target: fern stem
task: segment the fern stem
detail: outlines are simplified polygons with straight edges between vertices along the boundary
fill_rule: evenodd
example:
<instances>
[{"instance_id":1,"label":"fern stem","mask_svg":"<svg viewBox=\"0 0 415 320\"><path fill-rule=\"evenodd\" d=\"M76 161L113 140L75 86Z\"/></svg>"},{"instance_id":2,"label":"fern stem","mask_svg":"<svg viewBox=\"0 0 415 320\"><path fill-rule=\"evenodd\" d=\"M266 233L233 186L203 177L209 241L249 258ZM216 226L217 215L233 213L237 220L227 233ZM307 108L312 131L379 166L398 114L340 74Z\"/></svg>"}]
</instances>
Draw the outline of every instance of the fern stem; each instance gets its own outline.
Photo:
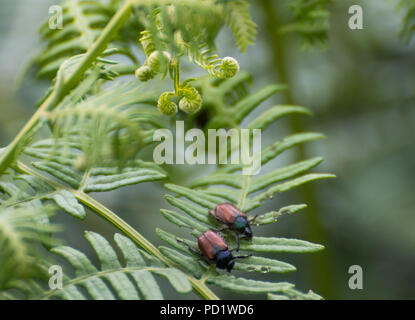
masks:
<instances>
[{"instance_id":1,"label":"fern stem","mask_svg":"<svg viewBox=\"0 0 415 320\"><path fill-rule=\"evenodd\" d=\"M110 68L109 69L109 70L117 73L119 77L120 76L129 75L134 75L135 72L139 66L140 65L116 65Z\"/></svg>"},{"instance_id":2,"label":"fern stem","mask_svg":"<svg viewBox=\"0 0 415 320\"><path fill-rule=\"evenodd\" d=\"M42 174L32 169L21 162L17 162L17 168L20 172L41 178L41 179L57 189L62 189L72 193L79 201L94 212L102 217L131 239L142 248L150 254L156 257L168 266L173 267L177 267L174 263L167 258L149 241L126 222L108 208L85 193L81 191L72 189L54 180L50 179ZM206 285L204 280L199 280L189 275L187 275L194 289L203 299L212 300L220 300Z\"/></svg>"},{"instance_id":3,"label":"fern stem","mask_svg":"<svg viewBox=\"0 0 415 320\"><path fill-rule=\"evenodd\" d=\"M180 85L180 62L179 57L174 58L173 67L174 87L176 96L178 96L179 89Z\"/></svg>"},{"instance_id":4,"label":"fern stem","mask_svg":"<svg viewBox=\"0 0 415 320\"><path fill-rule=\"evenodd\" d=\"M7 148L0 158L0 175L6 170L17 156L18 156L19 150L33 133L34 129L39 123L44 115L55 108L57 105L72 88L75 87L79 80L85 73L95 60L105 49L115 34L121 27L129 17L132 11L132 5L134 1L137 2L137 0L127 0L121 8L116 13L98 38L84 56L75 69L62 84L57 86L50 96L43 102L37 111L20 131Z\"/></svg>"}]
</instances>

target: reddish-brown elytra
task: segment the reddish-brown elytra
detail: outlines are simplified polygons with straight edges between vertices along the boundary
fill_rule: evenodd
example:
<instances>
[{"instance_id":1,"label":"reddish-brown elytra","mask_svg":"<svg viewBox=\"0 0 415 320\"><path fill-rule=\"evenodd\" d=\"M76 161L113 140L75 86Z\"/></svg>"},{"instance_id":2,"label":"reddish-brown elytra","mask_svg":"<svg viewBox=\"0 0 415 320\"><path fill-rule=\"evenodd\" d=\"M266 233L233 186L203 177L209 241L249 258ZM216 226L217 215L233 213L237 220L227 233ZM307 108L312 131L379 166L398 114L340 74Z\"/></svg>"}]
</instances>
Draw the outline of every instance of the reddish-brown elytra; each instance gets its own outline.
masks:
<instances>
[{"instance_id":1,"label":"reddish-brown elytra","mask_svg":"<svg viewBox=\"0 0 415 320\"><path fill-rule=\"evenodd\" d=\"M239 251L239 235L245 236L248 240L252 238L252 231L248 219L247 215L230 203L223 203L217 205L214 210L211 210L210 213L214 218L222 224L226 226L226 228L235 232L236 241L237 245L237 251Z\"/></svg>"},{"instance_id":2,"label":"reddish-brown elytra","mask_svg":"<svg viewBox=\"0 0 415 320\"><path fill-rule=\"evenodd\" d=\"M209 230L202 234L198 239L197 243L200 250L205 256L207 258L210 260L215 260L216 257L219 251L229 251L227 245L224 240L219 233L215 232L216 231Z\"/></svg>"},{"instance_id":3,"label":"reddish-brown elytra","mask_svg":"<svg viewBox=\"0 0 415 320\"><path fill-rule=\"evenodd\" d=\"M229 272L233 269L234 265L234 259L240 259L250 257L251 255L238 256L234 257L228 247L226 243L219 233L212 230L208 230L198 237L198 242L199 252L194 249L181 240L177 239L179 242L183 243L188 247L190 251L199 255L203 255L210 263L216 264L217 267L221 269L225 269Z\"/></svg>"}]
</instances>

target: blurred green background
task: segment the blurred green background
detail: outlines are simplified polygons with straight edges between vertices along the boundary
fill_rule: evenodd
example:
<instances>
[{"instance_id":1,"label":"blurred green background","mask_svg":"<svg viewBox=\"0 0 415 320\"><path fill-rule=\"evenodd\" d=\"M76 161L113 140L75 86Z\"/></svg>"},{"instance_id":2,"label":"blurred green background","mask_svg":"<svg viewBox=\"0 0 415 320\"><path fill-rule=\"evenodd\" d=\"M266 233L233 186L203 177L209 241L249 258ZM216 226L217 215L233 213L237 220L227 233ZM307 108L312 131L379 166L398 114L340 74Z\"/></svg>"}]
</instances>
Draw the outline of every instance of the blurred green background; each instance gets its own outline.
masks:
<instances>
[{"instance_id":1,"label":"blurred green background","mask_svg":"<svg viewBox=\"0 0 415 320\"><path fill-rule=\"evenodd\" d=\"M326 133L328 139L310 144L283 157L282 163L300 158L322 155L325 159L318 171L335 173L338 179L317 182L276 197L261 208L262 213L289 203L306 203L310 206L296 215L281 218L278 223L261 230L270 235L294 237L324 244L327 250L313 255L283 255L285 260L296 265L298 270L291 274L266 276L271 279L292 281L303 291L311 289L329 299L415 299L415 187L415 46L403 44L398 35L403 15L395 10L396 1L370 0L358 1L336 0L331 8L331 28L326 49L302 50L302 39L294 35L282 36L277 29L290 19L287 1L252 0L252 14L259 27L259 36L256 46L251 46L243 56L234 48L231 33L223 30L218 39L218 46L222 56L229 55L238 58L242 68L253 74L253 90L271 82L289 83L290 91L277 96L271 103L284 102L308 106L315 115L311 118L294 118L280 121L274 131L268 132L264 139L274 139L294 131L314 131ZM47 84L27 79L17 92L15 84L25 63L36 50L38 41L37 29L48 16L49 5L58 4L58 0L0 0L0 147L5 146L32 115L37 100L47 88ZM158 210L169 205L164 201L162 185L144 184L97 196L99 200L112 209L154 243L161 244L153 230L160 226L173 231ZM63 238L67 244L91 254L91 249L81 235L83 230L94 230L109 236L114 232L113 228L92 214L82 223L62 214L54 218L65 227ZM360 4L364 11L364 30L352 30L348 28L348 8L353 4ZM351 290L348 286L350 265L361 265L364 273L364 290ZM223 298L236 298L222 291ZM195 298L193 294L179 298ZM170 292L171 297L178 297Z\"/></svg>"}]
</instances>

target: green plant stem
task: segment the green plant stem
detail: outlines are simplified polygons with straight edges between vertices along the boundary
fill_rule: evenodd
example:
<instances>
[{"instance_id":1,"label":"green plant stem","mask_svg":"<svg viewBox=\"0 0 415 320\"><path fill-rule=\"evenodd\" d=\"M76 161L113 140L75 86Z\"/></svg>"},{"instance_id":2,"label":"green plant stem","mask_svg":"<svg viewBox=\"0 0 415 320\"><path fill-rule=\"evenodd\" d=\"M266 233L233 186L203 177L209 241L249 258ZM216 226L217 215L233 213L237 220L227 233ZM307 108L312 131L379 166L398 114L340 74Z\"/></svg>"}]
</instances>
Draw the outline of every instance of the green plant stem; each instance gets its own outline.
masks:
<instances>
[{"instance_id":1,"label":"green plant stem","mask_svg":"<svg viewBox=\"0 0 415 320\"><path fill-rule=\"evenodd\" d=\"M285 44L281 34L279 31L281 27L281 15L278 14L279 10L278 6L275 2L266 0L259 0L264 14L266 27L273 54L274 66L280 82L289 84L284 53ZM302 200L309 204L307 212L304 216L305 222L305 230L310 241L324 244L327 238L324 229L319 222L318 209L318 199L313 185L309 184L304 184L298 191ZM311 257L313 276L313 288L327 298L334 298L334 289L332 283L333 276L332 275L327 250L322 254L316 254ZM298 117L290 117L290 131L297 132L303 131L303 125L301 121ZM307 158L305 145L301 144L296 149L296 157L299 161ZM285 97L286 104L295 104L290 89L284 91Z\"/></svg>"},{"instance_id":2,"label":"green plant stem","mask_svg":"<svg viewBox=\"0 0 415 320\"><path fill-rule=\"evenodd\" d=\"M52 93L41 105L37 111L26 124L17 135L0 158L0 175L6 170L18 155L20 149L32 134L34 130L45 115L56 107L69 91L74 88L81 78L96 59L106 48L108 44L130 15L132 11L132 3L138 0L127 0L121 8L116 13L98 38L84 56L72 73L58 85Z\"/></svg>"},{"instance_id":3,"label":"green plant stem","mask_svg":"<svg viewBox=\"0 0 415 320\"><path fill-rule=\"evenodd\" d=\"M164 256L161 253L154 245L116 214L102 204L83 192L69 188L54 180L50 179L42 174L32 169L21 162L17 162L17 168L20 172L41 178L41 179L57 189L63 189L71 193L83 204L88 208L106 220L150 254L156 257L168 266L173 267L177 267L174 263ZM205 285L205 279L199 280L189 275L187 275L196 293L206 300L216 300L220 299Z\"/></svg>"},{"instance_id":4,"label":"green plant stem","mask_svg":"<svg viewBox=\"0 0 415 320\"><path fill-rule=\"evenodd\" d=\"M134 75L135 72L139 66L140 65L116 65L108 69L111 71L116 72L119 76L130 75Z\"/></svg>"},{"instance_id":5,"label":"green plant stem","mask_svg":"<svg viewBox=\"0 0 415 320\"><path fill-rule=\"evenodd\" d=\"M176 57L174 60L173 65L173 69L174 83L175 95L178 96L180 84L180 62L179 57Z\"/></svg>"}]
</instances>

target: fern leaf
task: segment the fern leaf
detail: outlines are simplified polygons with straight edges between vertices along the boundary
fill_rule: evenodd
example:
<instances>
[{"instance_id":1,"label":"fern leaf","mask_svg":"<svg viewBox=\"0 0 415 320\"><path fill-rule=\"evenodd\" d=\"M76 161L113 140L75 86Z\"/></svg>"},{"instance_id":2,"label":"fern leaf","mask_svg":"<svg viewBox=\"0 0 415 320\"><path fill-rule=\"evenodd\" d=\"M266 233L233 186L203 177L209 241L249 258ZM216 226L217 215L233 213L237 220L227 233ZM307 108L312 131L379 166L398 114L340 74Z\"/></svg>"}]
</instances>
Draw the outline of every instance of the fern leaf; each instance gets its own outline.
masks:
<instances>
[{"instance_id":1,"label":"fern leaf","mask_svg":"<svg viewBox=\"0 0 415 320\"><path fill-rule=\"evenodd\" d=\"M217 286L223 289L241 293L248 293L253 294L257 293L280 292L288 289L293 287L293 285L289 283L276 283L253 280L246 279L229 275L219 275L208 279L208 282L213 285Z\"/></svg>"},{"instance_id":2,"label":"fern leaf","mask_svg":"<svg viewBox=\"0 0 415 320\"><path fill-rule=\"evenodd\" d=\"M249 3L244 0L232 0L224 2L224 6L227 24L231 30L235 37L237 46L239 47L242 52L245 52L247 46L254 43L256 37L257 31L257 26L252 20L249 14Z\"/></svg>"},{"instance_id":3,"label":"fern leaf","mask_svg":"<svg viewBox=\"0 0 415 320\"><path fill-rule=\"evenodd\" d=\"M51 199L53 199L59 207L71 215L79 219L83 219L86 217L86 213L84 207L80 204L79 203L75 196L70 192L66 190L60 190L62 191L56 193L51 196Z\"/></svg>"},{"instance_id":4,"label":"fern leaf","mask_svg":"<svg viewBox=\"0 0 415 320\"><path fill-rule=\"evenodd\" d=\"M328 36L330 13L328 7L332 2L332 0L293 0L290 5L294 18L294 22L287 24L279 30L284 33L290 33L292 32L299 33L304 40L304 46L309 47L317 44L324 44L327 42Z\"/></svg>"},{"instance_id":5,"label":"fern leaf","mask_svg":"<svg viewBox=\"0 0 415 320\"><path fill-rule=\"evenodd\" d=\"M3 182L0 183L0 188L3 192L3 195L0 200L0 206L5 209L17 206L23 206L31 208L41 205L41 203L47 200L54 200L59 207L75 217L82 219L85 217L85 210L71 193L64 189L57 189L37 176L33 176L28 174L21 174L13 172L12 181L7 183Z\"/></svg>"},{"instance_id":6,"label":"fern leaf","mask_svg":"<svg viewBox=\"0 0 415 320\"><path fill-rule=\"evenodd\" d=\"M54 78L58 69L63 62L74 55L85 53L94 43L111 17L111 10L98 1L66 0L61 4L63 11L63 29L51 29L48 21L39 29L44 50L35 58L36 62L39 67L38 74L39 77ZM125 45L118 46L120 52L132 57Z\"/></svg>"},{"instance_id":7,"label":"fern leaf","mask_svg":"<svg viewBox=\"0 0 415 320\"><path fill-rule=\"evenodd\" d=\"M54 138L37 141L23 150L25 154L37 160L31 163L32 169L19 161L17 168L19 172L11 171L9 181L0 181L0 205L5 208L9 208L19 205L31 206L33 203L40 204L49 200L54 201L58 207L75 217L81 219L85 218L85 210L75 196L80 193L105 192L130 185L165 179L167 174L156 164L137 159L133 160L128 160L122 168L115 162L110 159L101 161L101 165L86 167L82 165L86 155L82 151L82 141L76 136L69 136L65 138ZM136 115L137 118L142 118Z\"/></svg>"},{"instance_id":8,"label":"fern leaf","mask_svg":"<svg viewBox=\"0 0 415 320\"><path fill-rule=\"evenodd\" d=\"M31 163L39 171L51 175L62 184L67 184L74 189L88 193L95 192L104 192L109 191L130 185L137 184L149 181L156 181L166 178L166 174L160 167L153 163L140 160L130 160L121 169L113 162L108 162L99 166L94 166L88 169L81 170L76 168L76 164L81 154L79 153L72 153L72 163L68 165L56 162L50 159L50 154L56 152L53 146L43 149L43 153L33 152L38 146L42 146L51 140L40 141L40 143L27 149L28 154L32 156L41 157L42 160ZM74 151L61 151L69 153Z\"/></svg>"},{"instance_id":9,"label":"fern leaf","mask_svg":"<svg viewBox=\"0 0 415 320\"><path fill-rule=\"evenodd\" d=\"M102 192L109 191L129 185L131 185L149 181L157 181L165 178L166 176L159 167L151 162L145 162L140 160L136 160L129 163L129 166L124 168L120 171L118 168L103 168L101 167L95 168L90 171L89 176L84 189L85 192Z\"/></svg>"},{"instance_id":10,"label":"fern leaf","mask_svg":"<svg viewBox=\"0 0 415 320\"><path fill-rule=\"evenodd\" d=\"M39 273L38 265L41 260L39 252L39 245L51 246L57 243L50 237L50 233L61 230L58 226L50 224L48 217L54 213L53 207L47 206L41 206L38 202L33 202L29 205L9 208L0 207L0 262L0 291L12 286L12 282L16 279L22 279L38 275Z\"/></svg>"},{"instance_id":11,"label":"fern leaf","mask_svg":"<svg viewBox=\"0 0 415 320\"><path fill-rule=\"evenodd\" d=\"M288 288L290 289L283 290L284 294L268 294L268 299L271 300L286 300L290 299L297 300L322 300L323 298L319 295L311 291L311 290L307 293L303 293L299 291L292 288Z\"/></svg>"},{"instance_id":12,"label":"fern leaf","mask_svg":"<svg viewBox=\"0 0 415 320\"><path fill-rule=\"evenodd\" d=\"M75 271L75 278L64 278L63 289L32 292L30 298L34 299L74 299L79 300L84 299L107 300L120 299L124 300L151 299L163 299L162 293L155 276L160 276L166 278L177 292L184 293L191 291L191 286L186 275L178 269L166 267L159 261L155 265L153 256L149 261L148 255L137 248L131 240L119 234L115 234L114 240L123 257L125 264L121 262L115 250L103 236L93 232L86 232L85 236L97 254L100 264L100 268L95 267L86 255L75 249L65 246L55 247L52 251L67 260Z\"/></svg>"},{"instance_id":13,"label":"fern leaf","mask_svg":"<svg viewBox=\"0 0 415 320\"><path fill-rule=\"evenodd\" d=\"M241 249L254 252L281 252L302 253L306 253L319 251L325 248L321 245L316 244L301 240L293 239L277 238L265 237L256 237L250 242L241 244Z\"/></svg>"},{"instance_id":14,"label":"fern leaf","mask_svg":"<svg viewBox=\"0 0 415 320\"><path fill-rule=\"evenodd\" d=\"M411 0L400 0L398 4L398 9L402 11L405 11L404 18L402 24L400 33L405 42L409 43L413 35L415 27L415 2Z\"/></svg>"},{"instance_id":15,"label":"fern leaf","mask_svg":"<svg viewBox=\"0 0 415 320\"><path fill-rule=\"evenodd\" d=\"M261 257L256 257L252 256L244 260L238 261L239 263L235 265L234 269L241 271L250 272L255 271L253 272L272 273L285 273L295 271L296 269L294 266L288 263L272 259Z\"/></svg>"}]
</instances>

